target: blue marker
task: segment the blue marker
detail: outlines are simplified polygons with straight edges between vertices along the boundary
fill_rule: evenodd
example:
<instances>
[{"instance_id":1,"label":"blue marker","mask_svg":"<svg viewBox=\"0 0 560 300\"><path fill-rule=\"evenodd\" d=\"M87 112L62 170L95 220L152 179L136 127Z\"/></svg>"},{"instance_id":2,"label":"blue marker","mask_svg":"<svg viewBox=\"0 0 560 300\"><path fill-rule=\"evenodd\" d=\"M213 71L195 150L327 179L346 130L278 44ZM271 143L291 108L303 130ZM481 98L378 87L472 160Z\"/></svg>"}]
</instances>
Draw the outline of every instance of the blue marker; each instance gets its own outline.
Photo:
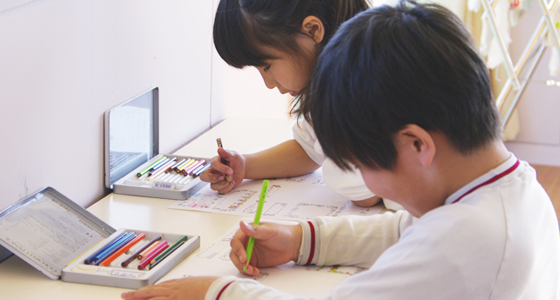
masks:
<instances>
[{"instance_id":1,"label":"blue marker","mask_svg":"<svg viewBox=\"0 0 560 300\"><path fill-rule=\"evenodd\" d=\"M152 167L150 171L152 172L155 171L162 166L169 161L169 158L166 158L162 160Z\"/></svg>"},{"instance_id":2,"label":"blue marker","mask_svg":"<svg viewBox=\"0 0 560 300\"><path fill-rule=\"evenodd\" d=\"M103 250L91 260L92 265L93 264L97 262L98 262L100 257L105 255L108 251L117 245L118 245L124 240L129 237L130 233L126 234L126 232L124 235L119 237L115 242L103 248Z\"/></svg>"},{"instance_id":3,"label":"blue marker","mask_svg":"<svg viewBox=\"0 0 560 300\"><path fill-rule=\"evenodd\" d=\"M86 259L85 259L84 263L87 264L91 264L95 258L96 257L104 251L104 250L113 245L126 235L126 233L122 233L118 236L106 246L98 251L97 252Z\"/></svg>"},{"instance_id":4,"label":"blue marker","mask_svg":"<svg viewBox=\"0 0 560 300\"><path fill-rule=\"evenodd\" d=\"M194 172L193 176L192 174L193 178L194 178L198 177L203 171L210 167L211 164L209 163L207 164L203 167L204 168L197 170L199 171Z\"/></svg>"},{"instance_id":5,"label":"blue marker","mask_svg":"<svg viewBox=\"0 0 560 300\"><path fill-rule=\"evenodd\" d=\"M129 233L119 242L115 244L110 247L104 252L100 254L94 264L98 265L111 255L117 251L137 236L133 233Z\"/></svg>"}]
</instances>

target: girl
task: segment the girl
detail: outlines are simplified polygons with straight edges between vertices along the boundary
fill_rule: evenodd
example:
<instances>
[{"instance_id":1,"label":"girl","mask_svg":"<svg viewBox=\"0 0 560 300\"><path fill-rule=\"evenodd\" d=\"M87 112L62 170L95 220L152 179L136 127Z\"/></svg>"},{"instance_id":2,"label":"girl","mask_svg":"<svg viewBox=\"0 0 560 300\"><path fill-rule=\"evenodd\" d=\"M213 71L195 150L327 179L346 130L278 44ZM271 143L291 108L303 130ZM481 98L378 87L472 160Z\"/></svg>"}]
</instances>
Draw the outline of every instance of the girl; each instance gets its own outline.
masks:
<instances>
[{"instance_id":1,"label":"girl","mask_svg":"<svg viewBox=\"0 0 560 300\"><path fill-rule=\"evenodd\" d=\"M288 93L294 97L290 113L300 117L309 97L310 80L318 55L341 23L369 7L365 0L291 0L287 1L267 0L221 0L217 10L214 26L214 42L219 55L230 65L237 68L252 66L258 69L267 87L271 89L276 88L283 94ZM350 172L340 170L331 160L326 158L317 140L312 127L304 118L299 118L293 129L294 139L257 153L244 155L222 149L218 150L219 157L213 157L211 167L200 176L202 180L211 183L211 188L222 193L228 193L245 179L281 178L304 175L322 167L325 184L340 195L360 206L373 206L381 200L367 189L357 168ZM228 165L222 164L221 159L225 159Z\"/></svg>"}]
</instances>

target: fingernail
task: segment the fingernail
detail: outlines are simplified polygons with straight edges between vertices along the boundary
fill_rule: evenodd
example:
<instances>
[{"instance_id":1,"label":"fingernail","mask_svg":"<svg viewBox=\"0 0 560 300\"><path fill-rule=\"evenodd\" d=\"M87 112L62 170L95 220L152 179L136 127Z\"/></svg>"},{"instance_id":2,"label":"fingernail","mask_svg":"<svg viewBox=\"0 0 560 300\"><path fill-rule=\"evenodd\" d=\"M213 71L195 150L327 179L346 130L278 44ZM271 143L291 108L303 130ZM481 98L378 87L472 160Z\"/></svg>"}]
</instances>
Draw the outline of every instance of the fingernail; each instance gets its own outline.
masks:
<instances>
[{"instance_id":1,"label":"fingernail","mask_svg":"<svg viewBox=\"0 0 560 300\"><path fill-rule=\"evenodd\" d=\"M253 224L247 223L246 221L242 221L245 225L246 227L252 231L254 231L255 228Z\"/></svg>"}]
</instances>

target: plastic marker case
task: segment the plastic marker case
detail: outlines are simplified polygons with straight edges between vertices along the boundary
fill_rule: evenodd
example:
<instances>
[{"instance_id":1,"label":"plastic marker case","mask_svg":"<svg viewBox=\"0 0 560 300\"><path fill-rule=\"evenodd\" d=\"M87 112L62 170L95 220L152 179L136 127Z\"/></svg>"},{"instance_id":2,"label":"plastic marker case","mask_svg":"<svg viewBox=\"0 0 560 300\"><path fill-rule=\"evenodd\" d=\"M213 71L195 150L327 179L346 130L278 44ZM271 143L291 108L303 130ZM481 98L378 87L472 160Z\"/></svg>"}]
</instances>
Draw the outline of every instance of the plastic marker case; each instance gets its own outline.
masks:
<instances>
[{"instance_id":1,"label":"plastic marker case","mask_svg":"<svg viewBox=\"0 0 560 300\"><path fill-rule=\"evenodd\" d=\"M113 193L141 196L182 200L186 199L206 184L197 177L189 175L182 178L180 174L166 174L154 179L147 176L137 177L136 174L140 171L151 165L163 156L171 158L175 157L179 160L185 157L159 153L159 89L155 87L105 112L104 123L105 187L113 189ZM188 157L199 160L204 158L207 163L210 158Z\"/></svg>"},{"instance_id":2,"label":"plastic marker case","mask_svg":"<svg viewBox=\"0 0 560 300\"><path fill-rule=\"evenodd\" d=\"M181 239L184 235L120 229L116 230L51 187L48 187L19 201L0 212L0 245L4 247L52 279L59 279L69 282L137 289L154 283L200 247L200 236L186 235L189 239L153 268L138 269L139 260L135 260L126 267L121 267L121 262L158 235L163 235L163 239L171 244ZM144 233L146 237L107 266L85 264L85 260L112 242L117 236L125 232Z\"/></svg>"}]
</instances>

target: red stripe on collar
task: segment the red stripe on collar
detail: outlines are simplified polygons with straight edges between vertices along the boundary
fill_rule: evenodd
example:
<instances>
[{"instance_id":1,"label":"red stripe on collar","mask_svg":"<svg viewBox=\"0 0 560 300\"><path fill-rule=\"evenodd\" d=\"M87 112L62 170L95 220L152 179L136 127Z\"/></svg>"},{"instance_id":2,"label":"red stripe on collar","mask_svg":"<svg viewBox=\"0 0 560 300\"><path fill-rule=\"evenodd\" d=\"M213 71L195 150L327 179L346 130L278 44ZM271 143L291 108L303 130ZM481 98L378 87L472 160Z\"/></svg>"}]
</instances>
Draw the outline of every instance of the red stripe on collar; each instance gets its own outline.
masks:
<instances>
[{"instance_id":1,"label":"red stripe on collar","mask_svg":"<svg viewBox=\"0 0 560 300\"><path fill-rule=\"evenodd\" d=\"M518 159L515 164L511 167L503 172L480 184L476 186L471 189L454 201L453 200L452 204L457 202L463 198L465 196L471 193L481 187L492 183L502 178L511 173L520 165L520 161Z\"/></svg>"}]
</instances>

